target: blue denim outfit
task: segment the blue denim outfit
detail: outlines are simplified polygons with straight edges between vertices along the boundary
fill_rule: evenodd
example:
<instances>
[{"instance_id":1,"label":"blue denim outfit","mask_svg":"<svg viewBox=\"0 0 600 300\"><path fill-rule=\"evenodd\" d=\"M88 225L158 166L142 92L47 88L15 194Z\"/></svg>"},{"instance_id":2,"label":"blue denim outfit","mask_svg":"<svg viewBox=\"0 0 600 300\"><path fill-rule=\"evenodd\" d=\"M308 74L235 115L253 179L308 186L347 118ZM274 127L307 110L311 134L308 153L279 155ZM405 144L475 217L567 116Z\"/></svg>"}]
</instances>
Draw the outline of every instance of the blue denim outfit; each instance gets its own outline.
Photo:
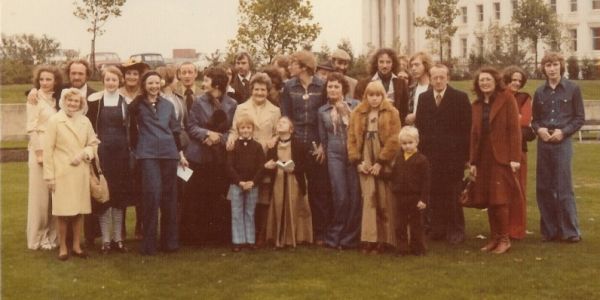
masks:
<instances>
[{"instance_id":1,"label":"blue denim outfit","mask_svg":"<svg viewBox=\"0 0 600 300\"><path fill-rule=\"evenodd\" d=\"M583 124L585 119L583 101L579 87L570 81L562 78L554 90L547 82L538 88L534 94L532 127L536 132L540 128L547 128L551 131L559 128L564 134L564 139L559 142L545 142L538 138L537 147L536 194L541 217L541 233L545 240L566 239L576 238L580 236L572 180L572 142L571 135L577 131Z\"/></svg>"},{"instance_id":2,"label":"blue denim outfit","mask_svg":"<svg viewBox=\"0 0 600 300\"><path fill-rule=\"evenodd\" d=\"M131 124L130 129L136 132L131 134L134 151L142 176L142 207L143 239L141 245L142 254L151 255L156 254L158 244L156 240L158 228L159 208L161 212L160 227L160 237L161 248L166 251L173 251L179 248L177 217L177 200L176 173L179 156L178 151L179 143L179 134L181 130L180 123L176 120L174 107L172 103L159 96L154 107L145 100L134 102L130 105Z\"/></svg>"},{"instance_id":3,"label":"blue denim outfit","mask_svg":"<svg viewBox=\"0 0 600 300\"><path fill-rule=\"evenodd\" d=\"M313 233L315 241L324 241L327 224L330 219L331 201L330 197L329 182L326 165L318 163L312 154L313 150L313 141L316 145L320 144L318 125L318 109L325 103L322 94L325 82L313 75L312 80L307 89L304 88L298 78L293 78L287 81L283 89L281 100L281 109L282 115L290 118L294 126L294 137L296 141L300 142L305 150L305 172L307 180L308 197L312 214Z\"/></svg>"},{"instance_id":4,"label":"blue denim outfit","mask_svg":"<svg viewBox=\"0 0 600 300\"><path fill-rule=\"evenodd\" d=\"M349 162L347 151L347 125L340 123L336 125L336 131L334 128L331 116L331 112L334 107L330 104L325 104L319 110L319 133L326 155L332 193L332 219L327 229L325 241L328 246L349 248L356 247L359 241L362 208L360 194L360 185L357 171L355 166ZM345 101L352 110L359 104L358 100L346 98Z\"/></svg>"},{"instance_id":5,"label":"blue denim outfit","mask_svg":"<svg viewBox=\"0 0 600 300\"><path fill-rule=\"evenodd\" d=\"M247 191L242 190L240 186L236 184L231 184L229 188L228 197L231 202L232 230L232 243L236 245L247 244L255 244L255 209L258 197L258 187L254 187Z\"/></svg>"}]
</instances>

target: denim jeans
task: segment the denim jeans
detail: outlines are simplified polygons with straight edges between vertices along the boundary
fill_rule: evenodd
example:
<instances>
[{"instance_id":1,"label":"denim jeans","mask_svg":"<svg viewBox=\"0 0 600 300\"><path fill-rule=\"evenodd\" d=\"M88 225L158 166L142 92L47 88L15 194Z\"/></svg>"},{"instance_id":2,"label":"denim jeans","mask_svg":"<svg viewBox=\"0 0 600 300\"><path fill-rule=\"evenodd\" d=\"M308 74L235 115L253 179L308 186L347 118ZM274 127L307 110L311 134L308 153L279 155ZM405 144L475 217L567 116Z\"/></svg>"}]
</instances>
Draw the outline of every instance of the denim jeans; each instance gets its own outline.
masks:
<instances>
[{"instance_id":1,"label":"denim jeans","mask_svg":"<svg viewBox=\"0 0 600 300\"><path fill-rule=\"evenodd\" d=\"M178 161L173 159L140 159L139 164L141 169L142 179L142 191L143 239L141 245L141 250L142 254L151 255L155 254L157 250L157 238L159 211L160 207L160 242L162 250L171 251L179 249L177 215L177 191L176 182L177 178L176 173Z\"/></svg>"},{"instance_id":2,"label":"denim jeans","mask_svg":"<svg viewBox=\"0 0 600 300\"><path fill-rule=\"evenodd\" d=\"M566 239L580 236L580 232L578 226L577 214L572 182L572 169L571 165L572 153L572 139L568 137L560 143L548 143L538 140L537 147L536 193L538 206L540 214L541 233L545 240L562 239Z\"/></svg>"},{"instance_id":3,"label":"denim jeans","mask_svg":"<svg viewBox=\"0 0 600 300\"><path fill-rule=\"evenodd\" d=\"M258 197L258 189L257 185L248 191L244 191L238 184L231 184L229 190L228 197L231 201L232 231L232 243L237 245L242 244L255 244L255 223L254 218L256 205Z\"/></svg>"}]
</instances>

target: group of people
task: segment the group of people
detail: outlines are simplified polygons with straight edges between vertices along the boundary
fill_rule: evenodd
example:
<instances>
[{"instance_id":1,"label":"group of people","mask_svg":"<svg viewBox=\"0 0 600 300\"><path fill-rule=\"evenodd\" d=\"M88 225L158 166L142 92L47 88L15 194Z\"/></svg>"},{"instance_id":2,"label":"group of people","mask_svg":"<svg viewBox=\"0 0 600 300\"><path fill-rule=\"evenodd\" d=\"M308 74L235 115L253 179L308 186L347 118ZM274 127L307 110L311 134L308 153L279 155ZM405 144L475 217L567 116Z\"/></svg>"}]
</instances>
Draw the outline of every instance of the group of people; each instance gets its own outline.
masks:
<instances>
[{"instance_id":1,"label":"group of people","mask_svg":"<svg viewBox=\"0 0 600 300\"><path fill-rule=\"evenodd\" d=\"M401 254L425 255L427 237L457 245L465 240L465 219L458 198L464 186L465 169L473 181L468 196L487 210L492 235L481 250L501 254L511 249L511 239L524 239L526 232L526 207L527 141L538 136L537 193L543 240L580 242L571 176L571 136L584 122L583 104L578 86L563 77L566 63L559 53L546 53L540 66L547 79L532 97L521 91L527 80L527 73L515 65L500 72L492 67L482 67L473 77L474 102L466 94L449 85L450 69L423 52L414 53L403 65L393 49L381 48L371 56L368 78L355 79L346 75L351 57L341 49L334 51L326 68L318 64L312 52L302 51L275 58L272 64L255 73L251 56L245 51L236 54L234 65L224 65L203 70L201 86L196 82L199 72L192 62L150 70L144 62L131 60L102 70L103 91L96 92L86 84L92 72L86 60L73 60L65 66L69 84L63 86L61 71L45 64L34 71L33 88L27 94L27 128L29 135L29 186L27 240L29 249L59 249L58 259L89 256L80 244L82 222L86 248L94 247L96 238L101 237L100 251L105 254L115 251L126 252L124 215L128 206L136 206L135 236L141 239L140 252L145 255L177 251L181 244L193 246L230 244L234 252L270 245L280 248L311 244L338 249L355 249L374 254L396 249ZM110 199L103 204L91 198L89 179L97 161L108 183ZM193 172L189 178L183 175L189 168Z\"/></svg>"}]
</instances>

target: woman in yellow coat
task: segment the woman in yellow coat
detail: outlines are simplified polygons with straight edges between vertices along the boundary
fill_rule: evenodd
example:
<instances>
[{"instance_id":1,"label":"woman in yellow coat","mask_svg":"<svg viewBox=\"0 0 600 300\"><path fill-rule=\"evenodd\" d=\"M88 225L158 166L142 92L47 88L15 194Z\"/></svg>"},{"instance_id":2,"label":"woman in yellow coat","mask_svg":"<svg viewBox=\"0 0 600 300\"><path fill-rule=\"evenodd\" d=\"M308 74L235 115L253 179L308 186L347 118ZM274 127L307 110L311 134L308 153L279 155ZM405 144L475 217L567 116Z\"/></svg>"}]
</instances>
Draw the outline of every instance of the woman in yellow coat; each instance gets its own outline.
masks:
<instances>
[{"instance_id":1,"label":"woman in yellow coat","mask_svg":"<svg viewBox=\"0 0 600 300\"><path fill-rule=\"evenodd\" d=\"M78 89L72 88L63 91L59 104L61 110L49 119L46 131L46 136L43 153L44 177L49 189L52 193L52 214L58 218L59 240L59 260L65 260L69 257L66 242L66 237L68 220L71 220L73 235L72 254L85 259L88 255L80 248L80 238L83 219L83 214L91 213L90 180L90 161L94 156L98 142L91 123L85 115L87 108L87 103Z\"/></svg>"}]
</instances>

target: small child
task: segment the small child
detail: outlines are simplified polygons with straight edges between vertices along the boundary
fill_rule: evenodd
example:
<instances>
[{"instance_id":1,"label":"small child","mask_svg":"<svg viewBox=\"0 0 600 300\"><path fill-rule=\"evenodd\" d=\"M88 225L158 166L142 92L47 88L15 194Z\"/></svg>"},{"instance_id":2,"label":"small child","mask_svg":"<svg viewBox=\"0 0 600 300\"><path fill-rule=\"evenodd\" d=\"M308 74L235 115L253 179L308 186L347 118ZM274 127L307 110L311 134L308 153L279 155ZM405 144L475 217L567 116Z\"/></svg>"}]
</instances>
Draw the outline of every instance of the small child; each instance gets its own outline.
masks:
<instances>
[{"instance_id":1,"label":"small child","mask_svg":"<svg viewBox=\"0 0 600 300\"><path fill-rule=\"evenodd\" d=\"M430 177L430 168L428 160L424 155L418 152L417 148L419 141L419 134L417 128L410 126L406 126L401 129L399 136L401 148L396 157L391 176L392 191L397 201L397 228L396 233L398 241L398 248L401 255L405 255L411 253L417 256L425 255L426 248L425 246L423 225L422 212L425 209L429 199ZM410 243L408 240L407 230L410 229Z\"/></svg>"},{"instance_id":2,"label":"small child","mask_svg":"<svg viewBox=\"0 0 600 300\"><path fill-rule=\"evenodd\" d=\"M235 125L239 133L239 138L235 142L233 150L228 153L227 160L227 171L231 182L229 190L228 197L231 201L232 231L232 251L239 252L243 246L248 245L251 249L255 249L255 222L254 220L255 208L258 197L258 184L262 176L262 172L265 161L265 156L261 144L253 139L253 134L255 126L253 120L250 116L244 115L239 118Z\"/></svg>"},{"instance_id":3,"label":"small child","mask_svg":"<svg viewBox=\"0 0 600 300\"><path fill-rule=\"evenodd\" d=\"M265 169L270 173L272 185L272 197L269 209L266 230L266 240L274 243L276 248L293 247L301 243L313 243L312 216L306 192L306 180L304 174L304 158L302 154L305 153L302 144L293 139L293 124L289 118L281 116L276 126L278 137L276 144L267 151L267 161L264 165Z\"/></svg>"}]
</instances>

